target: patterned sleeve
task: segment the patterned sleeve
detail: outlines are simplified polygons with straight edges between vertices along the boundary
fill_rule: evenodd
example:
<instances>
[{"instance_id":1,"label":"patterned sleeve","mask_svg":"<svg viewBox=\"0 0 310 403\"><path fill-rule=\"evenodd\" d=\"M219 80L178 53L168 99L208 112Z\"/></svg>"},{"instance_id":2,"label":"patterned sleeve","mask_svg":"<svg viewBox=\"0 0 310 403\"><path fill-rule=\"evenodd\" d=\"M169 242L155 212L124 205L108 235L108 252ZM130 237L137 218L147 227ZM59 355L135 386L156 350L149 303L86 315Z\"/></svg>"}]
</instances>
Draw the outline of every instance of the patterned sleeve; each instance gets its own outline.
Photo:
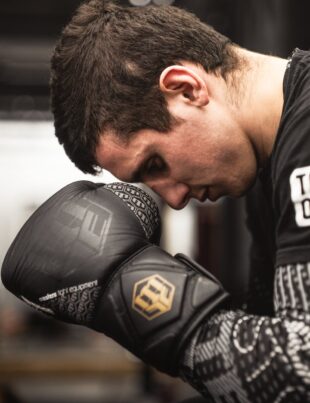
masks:
<instances>
[{"instance_id":1,"label":"patterned sleeve","mask_svg":"<svg viewBox=\"0 0 310 403\"><path fill-rule=\"evenodd\" d=\"M275 402L281 403L310 402L310 263L277 267L274 284L274 299L275 317L249 315L241 311L222 311L214 315L206 322L202 324L187 347L182 362L180 375L211 402L229 403L234 402L266 403Z\"/></svg>"}]
</instances>

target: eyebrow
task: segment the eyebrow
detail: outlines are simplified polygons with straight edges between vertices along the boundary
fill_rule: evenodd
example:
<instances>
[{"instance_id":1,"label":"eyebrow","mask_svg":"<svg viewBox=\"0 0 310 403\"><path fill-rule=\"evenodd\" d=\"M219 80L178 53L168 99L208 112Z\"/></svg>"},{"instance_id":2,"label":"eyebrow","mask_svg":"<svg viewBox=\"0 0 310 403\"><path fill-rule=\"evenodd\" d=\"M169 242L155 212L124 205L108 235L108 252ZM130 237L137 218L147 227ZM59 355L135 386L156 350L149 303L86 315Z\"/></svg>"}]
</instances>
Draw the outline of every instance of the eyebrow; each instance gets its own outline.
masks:
<instances>
[{"instance_id":1,"label":"eyebrow","mask_svg":"<svg viewBox=\"0 0 310 403\"><path fill-rule=\"evenodd\" d=\"M158 155L153 151L151 151L148 155L144 157L144 158L138 165L131 175L128 177L126 182L130 182L135 183L142 182L142 177L141 173L142 173L148 161L156 155Z\"/></svg>"},{"instance_id":2,"label":"eyebrow","mask_svg":"<svg viewBox=\"0 0 310 403\"><path fill-rule=\"evenodd\" d=\"M138 165L138 166L133 172L127 179L125 182L127 182L134 183L141 182L141 172L142 168L145 164L145 161L142 162L142 163Z\"/></svg>"},{"instance_id":3,"label":"eyebrow","mask_svg":"<svg viewBox=\"0 0 310 403\"><path fill-rule=\"evenodd\" d=\"M135 183L142 182L141 172L142 172L144 167L151 156L153 154L146 156L138 165L132 173L132 174L125 179L124 182Z\"/></svg>"},{"instance_id":4,"label":"eyebrow","mask_svg":"<svg viewBox=\"0 0 310 403\"><path fill-rule=\"evenodd\" d=\"M156 155L156 151L155 151L153 146L150 146L146 148L145 153L146 154L139 163L132 173L127 178L124 182L126 182L137 183L142 182L142 176L141 174L148 161L155 155Z\"/></svg>"}]
</instances>

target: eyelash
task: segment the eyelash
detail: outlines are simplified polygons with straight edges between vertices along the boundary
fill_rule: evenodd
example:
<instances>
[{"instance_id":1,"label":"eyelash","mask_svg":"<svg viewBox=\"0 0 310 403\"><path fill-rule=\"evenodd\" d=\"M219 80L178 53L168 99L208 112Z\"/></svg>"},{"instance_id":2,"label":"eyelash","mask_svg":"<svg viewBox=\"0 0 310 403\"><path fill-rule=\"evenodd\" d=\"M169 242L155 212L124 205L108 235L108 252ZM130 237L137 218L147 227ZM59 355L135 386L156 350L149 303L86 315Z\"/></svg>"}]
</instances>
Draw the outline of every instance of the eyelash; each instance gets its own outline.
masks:
<instances>
[{"instance_id":1,"label":"eyelash","mask_svg":"<svg viewBox=\"0 0 310 403\"><path fill-rule=\"evenodd\" d=\"M158 156L154 156L150 158L145 165L144 172L145 175L150 176L154 176L157 174L164 172L166 168L166 165L162 158Z\"/></svg>"}]
</instances>

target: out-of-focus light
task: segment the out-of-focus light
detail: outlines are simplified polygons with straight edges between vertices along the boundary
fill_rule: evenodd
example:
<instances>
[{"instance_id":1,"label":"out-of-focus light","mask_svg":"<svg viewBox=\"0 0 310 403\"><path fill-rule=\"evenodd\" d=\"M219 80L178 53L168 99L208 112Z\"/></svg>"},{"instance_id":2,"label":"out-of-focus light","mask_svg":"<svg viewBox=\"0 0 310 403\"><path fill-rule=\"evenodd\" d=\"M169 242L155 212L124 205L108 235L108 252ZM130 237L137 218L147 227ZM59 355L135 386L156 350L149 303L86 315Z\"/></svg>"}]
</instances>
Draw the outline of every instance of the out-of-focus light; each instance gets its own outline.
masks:
<instances>
[{"instance_id":1,"label":"out-of-focus light","mask_svg":"<svg viewBox=\"0 0 310 403\"><path fill-rule=\"evenodd\" d=\"M153 0L153 3L159 6L164 5L170 5L175 1L173 0Z\"/></svg>"},{"instance_id":2,"label":"out-of-focus light","mask_svg":"<svg viewBox=\"0 0 310 403\"><path fill-rule=\"evenodd\" d=\"M152 0L129 0L130 3L134 6L144 6L148 5L151 1Z\"/></svg>"}]
</instances>

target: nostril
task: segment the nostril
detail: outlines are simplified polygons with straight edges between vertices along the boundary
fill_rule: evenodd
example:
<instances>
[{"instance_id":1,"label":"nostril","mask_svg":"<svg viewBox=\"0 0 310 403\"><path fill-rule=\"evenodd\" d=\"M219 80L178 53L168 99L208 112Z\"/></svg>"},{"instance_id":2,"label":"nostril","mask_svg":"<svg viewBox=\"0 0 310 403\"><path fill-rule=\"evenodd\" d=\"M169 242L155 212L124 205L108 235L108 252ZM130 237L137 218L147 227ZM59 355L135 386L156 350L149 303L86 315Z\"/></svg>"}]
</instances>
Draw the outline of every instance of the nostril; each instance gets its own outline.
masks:
<instances>
[{"instance_id":1,"label":"nostril","mask_svg":"<svg viewBox=\"0 0 310 403\"><path fill-rule=\"evenodd\" d=\"M168 183L167 179L165 182L148 184L149 187L156 193L172 208L178 210L184 208L187 204L190 198L190 188L186 185L182 183L173 181L170 180Z\"/></svg>"},{"instance_id":2,"label":"nostril","mask_svg":"<svg viewBox=\"0 0 310 403\"><path fill-rule=\"evenodd\" d=\"M190 198L188 193L178 200L174 200L169 202L168 201L166 202L170 205L169 206L176 210L180 210L184 208L188 203L190 199Z\"/></svg>"}]
</instances>

